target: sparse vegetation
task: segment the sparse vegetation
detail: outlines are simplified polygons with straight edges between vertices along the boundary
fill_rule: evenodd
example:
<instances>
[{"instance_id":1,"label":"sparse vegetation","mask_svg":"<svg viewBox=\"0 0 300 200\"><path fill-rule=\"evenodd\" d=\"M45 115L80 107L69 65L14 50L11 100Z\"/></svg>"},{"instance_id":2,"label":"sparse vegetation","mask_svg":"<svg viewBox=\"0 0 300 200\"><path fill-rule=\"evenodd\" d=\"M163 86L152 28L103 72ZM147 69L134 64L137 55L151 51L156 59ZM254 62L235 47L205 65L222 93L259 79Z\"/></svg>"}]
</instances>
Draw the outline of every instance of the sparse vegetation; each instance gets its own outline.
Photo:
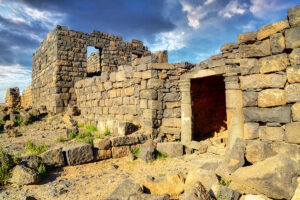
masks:
<instances>
[{"instance_id":1,"label":"sparse vegetation","mask_svg":"<svg viewBox=\"0 0 300 200\"><path fill-rule=\"evenodd\" d=\"M94 139L101 139L103 137L99 134L95 136L94 135Z\"/></svg>"},{"instance_id":2,"label":"sparse vegetation","mask_svg":"<svg viewBox=\"0 0 300 200\"><path fill-rule=\"evenodd\" d=\"M55 140L58 142L63 142L67 140L68 139L62 136L60 136Z\"/></svg>"},{"instance_id":3,"label":"sparse vegetation","mask_svg":"<svg viewBox=\"0 0 300 200\"><path fill-rule=\"evenodd\" d=\"M97 127L93 125L89 124L87 126L86 124L86 129L92 132L94 132L98 131Z\"/></svg>"},{"instance_id":4,"label":"sparse vegetation","mask_svg":"<svg viewBox=\"0 0 300 200\"><path fill-rule=\"evenodd\" d=\"M33 113L29 113L30 117L29 115L29 119L28 117L27 119L23 121L23 125L29 125L35 122L36 121L38 121L40 119L38 115Z\"/></svg>"},{"instance_id":5,"label":"sparse vegetation","mask_svg":"<svg viewBox=\"0 0 300 200\"><path fill-rule=\"evenodd\" d=\"M139 156L139 148L131 148L130 151L133 155L136 155L134 156L138 158Z\"/></svg>"},{"instance_id":6,"label":"sparse vegetation","mask_svg":"<svg viewBox=\"0 0 300 200\"><path fill-rule=\"evenodd\" d=\"M90 133L92 132L86 131L85 132L79 133L76 137L76 141L80 141L79 142L83 141L89 144L93 145L93 140L94 138L92 134Z\"/></svg>"},{"instance_id":7,"label":"sparse vegetation","mask_svg":"<svg viewBox=\"0 0 300 200\"><path fill-rule=\"evenodd\" d=\"M220 185L222 185L228 187L229 187L229 186L231 182L231 180L226 180L222 178L219 180Z\"/></svg>"},{"instance_id":8,"label":"sparse vegetation","mask_svg":"<svg viewBox=\"0 0 300 200\"><path fill-rule=\"evenodd\" d=\"M10 167L10 163L9 163L10 161L7 153L2 150L0 150L0 158L1 162L0 171L0 185L2 185L2 186L7 184L9 179L11 176Z\"/></svg>"},{"instance_id":9,"label":"sparse vegetation","mask_svg":"<svg viewBox=\"0 0 300 200\"><path fill-rule=\"evenodd\" d=\"M168 156L164 153L159 151L156 151L156 158L161 160L165 160L167 157Z\"/></svg>"},{"instance_id":10,"label":"sparse vegetation","mask_svg":"<svg viewBox=\"0 0 300 200\"><path fill-rule=\"evenodd\" d=\"M77 123L77 127L79 128L83 128L84 127L84 123Z\"/></svg>"},{"instance_id":11,"label":"sparse vegetation","mask_svg":"<svg viewBox=\"0 0 300 200\"><path fill-rule=\"evenodd\" d=\"M38 155L48 150L48 145L44 144L40 145L36 145L35 143L31 141L27 141L25 147L27 151L31 154Z\"/></svg>"},{"instance_id":12,"label":"sparse vegetation","mask_svg":"<svg viewBox=\"0 0 300 200\"><path fill-rule=\"evenodd\" d=\"M227 194L223 196L220 192L219 192L217 196L216 195L216 200L230 200L230 199Z\"/></svg>"},{"instance_id":13,"label":"sparse vegetation","mask_svg":"<svg viewBox=\"0 0 300 200\"><path fill-rule=\"evenodd\" d=\"M13 108L13 113L16 114L20 114L20 109L18 108Z\"/></svg>"},{"instance_id":14,"label":"sparse vegetation","mask_svg":"<svg viewBox=\"0 0 300 200\"><path fill-rule=\"evenodd\" d=\"M107 126L104 132L104 136L110 135L111 133L109 128Z\"/></svg>"},{"instance_id":15,"label":"sparse vegetation","mask_svg":"<svg viewBox=\"0 0 300 200\"><path fill-rule=\"evenodd\" d=\"M47 169L45 164L43 163L41 163L38 168L38 172L40 175L43 180L46 176L47 174Z\"/></svg>"},{"instance_id":16,"label":"sparse vegetation","mask_svg":"<svg viewBox=\"0 0 300 200\"><path fill-rule=\"evenodd\" d=\"M0 130L3 130L4 128L5 122L1 120L0 121Z\"/></svg>"},{"instance_id":17,"label":"sparse vegetation","mask_svg":"<svg viewBox=\"0 0 300 200\"><path fill-rule=\"evenodd\" d=\"M68 136L68 139L71 140L75 138L76 138L77 134L73 131L71 131Z\"/></svg>"},{"instance_id":18,"label":"sparse vegetation","mask_svg":"<svg viewBox=\"0 0 300 200\"><path fill-rule=\"evenodd\" d=\"M22 136L22 133L21 133L17 131L12 133L12 137L18 137Z\"/></svg>"},{"instance_id":19,"label":"sparse vegetation","mask_svg":"<svg viewBox=\"0 0 300 200\"><path fill-rule=\"evenodd\" d=\"M23 122L23 118L21 117L17 117L13 120L15 125L17 126L21 126Z\"/></svg>"}]
</instances>

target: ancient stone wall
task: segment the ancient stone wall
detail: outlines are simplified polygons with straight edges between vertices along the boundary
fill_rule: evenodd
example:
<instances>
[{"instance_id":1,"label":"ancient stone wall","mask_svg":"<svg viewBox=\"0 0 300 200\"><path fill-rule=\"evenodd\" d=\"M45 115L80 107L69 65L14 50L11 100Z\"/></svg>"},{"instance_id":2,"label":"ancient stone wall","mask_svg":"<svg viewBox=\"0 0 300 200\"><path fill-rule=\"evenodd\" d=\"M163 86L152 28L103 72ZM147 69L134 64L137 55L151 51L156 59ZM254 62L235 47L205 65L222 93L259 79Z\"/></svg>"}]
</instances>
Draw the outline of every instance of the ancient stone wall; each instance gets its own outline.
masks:
<instances>
[{"instance_id":1,"label":"ancient stone wall","mask_svg":"<svg viewBox=\"0 0 300 200\"><path fill-rule=\"evenodd\" d=\"M100 52L92 52L90 56L88 57L87 64L87 73L89 74L93 74L99 72L101 72L100 63Z\"/></svg>"},{"instance_id":2,"label":"ancient stone wall","mask_svg":"<svg viewBox=\"0 0 300 200\"><path fill-rule=\"evenodd\" d=\"M132 40L131 43L123 41L121 37L112 35L98 31L94 31L90 34L72 30L68 30L67 27L57 26L46 38L33 56L33 75L32 79L33 103L34 107L46 106L48 110L54 113L58 113L64 111L68 105L76 105L76 96L74 92L74 83L85 78L87 75L87 46L92 46L100 50L101 54L101 71L117 71L117 66L126 64L131 62L131 58L133 54L140 56L150 55L150 53L140 40Z\"/></svg>"},{"instance_id":3,"label":"ancient stone wall","mask_svg":"<svg viewBox=\"0 0 300 200\"><path fill-rule=\"evenodd\" d=\"M15 87L16 88L8 88L6 92L5 102L5 106L10 107L16 107L20 105L19 88Z\"/></svg>"},{"instance_id":4,"label":"ancient stone wall","mask_svg":"<svg viewBox=\"0 0 300 200\"><path fill-rule=\"evenodd\" d=\"M32 106L32 88L30 84L22 93L21 100L21 105L23 108L27 108L31 106Z\"/></svg>"}]
</instances>

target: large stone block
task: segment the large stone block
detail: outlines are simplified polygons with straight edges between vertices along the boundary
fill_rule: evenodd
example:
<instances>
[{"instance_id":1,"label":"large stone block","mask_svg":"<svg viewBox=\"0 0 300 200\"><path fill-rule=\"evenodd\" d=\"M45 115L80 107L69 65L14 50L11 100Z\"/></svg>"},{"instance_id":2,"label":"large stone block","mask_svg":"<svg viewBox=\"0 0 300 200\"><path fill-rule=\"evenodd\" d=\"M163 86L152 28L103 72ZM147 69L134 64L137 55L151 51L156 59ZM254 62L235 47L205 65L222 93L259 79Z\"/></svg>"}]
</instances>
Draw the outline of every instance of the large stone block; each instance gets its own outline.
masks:
<instances>
[{"instance_id":1,"label":"large stone block","mask_svg":"<svg viewBox=\"0 0 300 200\"><path fill-rule=\"evenodd\" d=\"M242 90L253 89L272 88L283 88L285 84L287 79L286 75L274 74L254 74L252 75L242 76L238 77L240 78L240 85Z\"/></svg>"},{"instance_id":2,"label":"large stone block","mask_svg":"<svg viewBox=\"0 0 300 200\"><path fill-rule=\"evenodd\" d=\"M34 170L30 168L26 167L22 165L16 165L11 172L11 177L9 181L10 182L19 185L24 185L35 184L39 182L40 182L41 178L40 179L40 174Z\"/></svg>"},{"instance_id":3,"label":"large stone block","mask_svg":"<svg viewBox=\"0 0 300 200\"><path fill-rule=\"evenodd\" d=\"M291 119L291 111L290 107L286 106L282 106L278 107L270 108L265 108L249 107L243 108L244 116L246 122L268 122L285 123L289 123Z\"/></svg>"},{"instance_id":4,"label":"large stone block","mask_svg":"<svg viewBox=\"0 0 300 200\"><path fill-rule=\"evenodd\" d=\"M155 151L155 147L154 143L150 140L140 146L139 151L139 158L147 162L150 161L154 161L156 158Z\"/></svg>"},{"instance_id":5,"label":"large stone block","mask_svg":"<svg viewBox=\"0 0 300 200\"><path fill-rule=\"evenodd\" d=\"M282 33L278 33L274 34L270 36L271 50L273 54L282 53L284 51L285 47L285 39Z\"/></svg>"},{"instance_id":6,"label":"large stone block","mask_svg":"<svg viewBox=\"0 0 300 200\"><path fill-rule=\"evenodd\" d=\"M140 93L140 98L144 99L155 100L159 97L158 96L157 91L152 89L147 89L149 90L142 90Z\"/></svg>"},{"instance_id":7,"label":"large stone block","mask_svg":"<svg viewBox=\"0 0 300 200\"><path fill-rule=\"evenodd\" d=\"M245 156L248 162L253 163L251 164L262 161L269 157L271 157L277 154L277 153L273 151L270 144L268 143L262 142L258 140L253 140L255 141L250 141L250 142L246 147L246 152Z\"/></svg>"},{"instance_id":8,"label":"large stone block","mask_svg":"<svg viewBox=\"0 0 300 200\"><path fill-rule=\"evenodd\" d=\"M294 49L300 47L300 26L295 27L290 29L287 29L285 32L285 36L286 48L290 49Z\"/></svg>"},{"instance_id":9,"label":"large stone block","mask_svg":"<svg viewBox=\"0 0 300 200\"><path fill-rule=\"evenodd\" d=\"M181 119L179 118L163 118L162 122L162 126L171 127L181 127Z\"/></svg>"},{"instance_id":10,"label":"large stone block","mask_svg":"<svg viewBox=\"0 0 300 200\"><path fill-rule=\"evenodd\" d=\"M259 138L263 140L276 141L283 141L284 133L284 129L281 127L274 127L260 126L259 129Z\"/></svg>"},{"instance_id":11,"label":"large stone block","mask_svg":"<svg viewBox=\"0 0 300 200\"><path fill-rule=\"evenodd\" d=\"M273 157L268 158L262 162L258 162L250 166L244 167L239 169L233 173L231 177L232 181L232 184L234 184L240 192L248 194L263 194L271 198L278 199L291 199L297 186L297 163L287 157L283 156L279 154Z\"/></svg>"},{"instance_id":12,"label":"large stone block","mask_svg":"<svg viewBox=\"0 0 300 200\"><path fill-rule=\"evenodd\" d=\"M44 163L50 166L59 167L61 167L65 165L65 162L62 150L62 148L54 148L56 149L51 149L41 154L41 157Z\"/></svg>"},{"instance_id":13,"label":"large stone block","mask_svg":"<svg viewBox=\"0 0 300 200\"><path fill-rule=\"evenodd\" d=\"M112 156L112 152L109 148L109 150L105 150L95 149L93 150L94 156L94 161L104 160L106 159L110 159Z\"/></svg>"},{"instance_id":14,"label":"large stone block","mask_svg":"<svg viewBox=\"0 0 300 200\"><path fill-rule=\"evenodd\" d=\"M280 154L290 158L296 161L298 160L298 157L300 152L300 148L299 146L295 144L291 144L284 142L272 142L271 145L272 151L277 152L275 153Z\"/></svg>"},{"instance_id":15,"label":"large stone block","mask_svg":"<svg viewBox=\"0 0 300 200\"><path fill-rule=\"evenodd\" d=\"M165 102L175 102L180 100L180 93L178 93L172 92L174 93L169 93L165 94L164 99Z\"/></svg>"},{"instance_id":16,"label":"large stone block","mask_svg":"<svg viewBox=\"0 0 300 200\"><path fill-rule=\"evenodd\" d=\"M123 146L119 147L112 147L112 158L119 158L128 156L130 153L130 147L128 146Z\"/></svg>"},{"instance_id":17,"label":"large stone block","mask_svg":"<svg viewBox=\"0 0 300 200\"><path fill-rule=\"evenodd\" d=\"M285 134L284 140L289 143L300 144L300 122L296 122L287 124L286 123Z\"/></svg>"},{"instance_id":18,"label":"large stone block","mask_svg":"<svg viewBox=\"0 0 300 200\"><path fill-rule=\"evenodd\" d=\"M291 65L300 65L300 48L296 48L296 50L295 48L289 56L289 60L290 58Z\"/></svg>"},{"instance_id":19,"label":"large stone block","mask_svg":"<svg viewBox=\"0 0 300 200\"><path fill-rule=\"evenodd\" d=\"M255 139L259 137L258 128L259 130L259 123L245 123L244 126L244 139Z\"/></svg>"},{"instance_id":20,"label":"large stone block","mask_svg":"<svg viewBox=\"0 0 300 200\"><path fill-rule=\"evenodd\" d=\"M261 58L259 61L260 69L260 73L264 74L265 73L280 71L285 70L288 65L290 64L289 61L287 54L283 53L284 54L280 54L267 57Z\"/></svg>"},{"instance_id":21,"label":"large stone block","mask_svg":"<svg viewBox=\"0 0 300 200\"><path fill-rule=\"evenodd\" d=\"M157 150L160 152L164 153L169 157L171 157L182 156L184 152L183 145L181 143L175 142L167 142L163 143L157 143Z\"/></svg>"},{"instance_id":22,"label":"large stone block","mask_svg":"<svg viewBox=\"0 0 300 200\"><path fill-rule=\"evenodd\" d=\"M139 138L135 135L131 135L133 136L120 136L111 138L111 143L113 147L115 147L127 145L131 145L139 143Z\"/></svg>"},{"instance_id":23,"label":"large stone block","mask_svg":"<svg viewBox=\"0 0 300 200\"><path fill-rule=\"evenodd\" d=\"M246 107L257 106L258 92L249 92L243 91L242 95L243 101L243 106Z\"/></svg>"},{"instance_id":24,"label":"large stone block","mask_svg":"<svg viewBox=\"0 0 300 200\"><path fill-rule=\"evenodd\" d=\"M258 60L254 58L249 58L251 59L241 59L240 62L240 70L242 75L254 74L258 74L259 72L259 64Z\"/></svg>"},{"instance_id":25,"label":"large stone block","mask_svg":"<svg viewBox=\"0 0 300 200\"><path fill-rule=\"evenodd\" d=\"M72 143L70 144L69 144L64 147L63 146L63 151L65 154L68 165L77 165L89 162L93 160L94 159L93 155L92 146L88 144L84 143Z\"/></svg>"},{"instance_id":26,"label":"large stone block","mask_svg":"<svg viewBox=\"0 0 300 200\"><path fill-rule=\"evenodd\" d=\"M267 89L260 92L259 91L258 98L258 106L261 107L271 107L275 106L284 105L286 104L286 97L285 90L281 89Z\"/></svg>"},{"instance_id":27,"label":"large stone block","mask_svg":"<svg viewBox=\"0 0 300 200\"><path fill-rule=\"evenodd\" d=\"M299 26L300 24L300 5L293 7L289 9L288 8L287 14L288 12L288 16L289 22L291 27Z\"/></svg>"},{"instance_id":28,"label":"large stone block","mask_svg":"<svg viewBox=\"0 0 300 200\"><path fill-rule=\"evenodd\" d=\"M291 107L292 111L292 117L293 121L295 121L299 122L300 120L300 103L296 103Z\"/></svg>"},{"instance_id":29,"label":"large stone block","mask_svg":"<svg viewBox=\"0 0 300 200\"><path fill-rule=\"evenodd\" d=\"M286 70L288 81L290 83L295 83L300 82L300 65L295 66L289 67Z\"/></svg>"},{"instance_id":30,"label":"large stone block","mask_svg":"<svg viewBox=\"0 0 300 200\"><path fill-rule=\"evenodd\" d=\"M261 42L262 43L247 45L240 45L239 50L240 56L243 58L260 57L268 56L272 54L271 53L270 40L268 39Z\"/></svg>"},{"instance_id":31,"label":"large stone block","mask_svg":"<svg viewBox=\"0 0 300 200\"><path fill-rule=\"evenodd\" d=\"M264 26L260 27L257 32L257 39L260 40L264 39L275 33L276 33L282 30L290 27L287 19L284 19L284 20L277 22L272 23Z\"/></svg>"},{"instance_id":32,"label":"large stone block","mask_svg":"<svg viewBox=\"0 0 300 200\"><path fill-rule=\"evenodd\" d=\"M293 84L287 85L285 89L286 93L286 99L288 103L295 102L296 102L300 101L300 83L297 83Z\"/></svg>"},{"instance_id":33,"label":"large stone block","mask_svg":"<svg viewBox=\"0 0 300 200\"><path fill-rule=\"evenodd\" d=\"M238 44L242 44L243 43L247 44L251 43L250 44L256 41L257 39L257 33L256 31L253 31L244 33L238 35Z\"/></svg>"},{"instance_id":34,"label":"large stone block","mask_svg":"<svg viewBox=\"0 0 300 200\"><path fill-rule=\"evenodd\" d=\"M236 42L230 42L232 43L223 44L225 45L221 46L220 50L221 52L228 51L232 51L233 49L237 49L239 46L240 45Z\"/></svg>"},{"instance_id":35,"label":"large stone block","mask_svg":"<svg viewBox=\"0 0 300 200\"><path fill-rule=\"evenodd\" d=\"M111 145L111 141L108 139L96 139L93 141L93 145L95 149L96 148L100 150L106 150L110 149Z\"/></svg>"}]
</instances>

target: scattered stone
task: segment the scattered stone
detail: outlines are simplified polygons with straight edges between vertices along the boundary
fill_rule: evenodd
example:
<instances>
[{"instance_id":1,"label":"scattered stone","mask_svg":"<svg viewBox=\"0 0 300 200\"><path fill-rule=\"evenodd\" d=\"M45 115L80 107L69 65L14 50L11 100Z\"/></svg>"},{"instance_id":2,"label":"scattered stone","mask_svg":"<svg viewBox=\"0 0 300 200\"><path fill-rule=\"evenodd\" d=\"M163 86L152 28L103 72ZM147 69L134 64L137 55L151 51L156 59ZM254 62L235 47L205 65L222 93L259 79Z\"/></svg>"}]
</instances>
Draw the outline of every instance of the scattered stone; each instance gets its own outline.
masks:
<instances>
[{"instance_id":1,"label":"scattered stone","mask_svg":"<svg viewBox=\"0 0 300 200\"><path fill-rule=\"evenodd\" d=\"M130 195L129 200L168 200L170 199L170 195L166 194L162 195L152 194L139 194L135 195L131 196Z\"/></svg>"},{"instance_id":2,"label":"scattered stone","mask_svg":"<svg viewBox=\"0 0 300 200\"><path fill-rule=\"evenodd\" d=\"M251 166L244 167L237 170L230 176L233 182L238 188L240 192L248 194L262 194L268 197L278 199L291 199L297 186L297 163L294 161L282 155L279 154L275 156L268 158L261 162L256 163Z\"/></svg>"},{"instance_id":3,"label":"scattered stone","mask_svg":"<svg viewBox=\"0 0 300 200\"><path fill-rule=\"evenodd\" d=\"M96 139L94 140L93 141L93 147L98 149L101 150L109 150L111 146L111 141L108 139Z\"/></svg>"},{"instance_id":4,"label":"scattered stone","mask_svg":"<svg viewBox=\"0 0 300 200\"><path fill-rule=\"evenodd\" d=\"M277 22L266 25L259 28L257 32L257 39L260 40L264 39L275 33L276 33L282 30L290 27L287 19L284 19L284 20Z\"/></svg>"},{"instance_id":5,"label":"scattered stone","mask_svg":"<svg viewBox=\"0 0 300 200\"><path fill-rule=\"evenodd\" d=\"M141 193L143 192L141 187L130 180L127 179L125 180L119 184L116 188L106 200L126 200L130 198L131 196L139 194L143 194Z\"/></svg>"},{"instance_id":6,"label":"scattered stone","mask_svg":"<svg viewBox=\"0 0 300 200\"><path fill-rule=\"evenodd\" d=\"M199 181L201 182L207 191L209 191L214 184L218 184L219 182L216 175L215 175L214 171L210 170L198 169L191 171L188 172L185 182L185 190L186 190L194 185Z\"/></svg>"},{"instance_id":7,"label":"scattered stone","mask_svg":"<svg viewBox=\"0 0 300 200\"><path fill-rule=\"evenodd\" d=\"M213 189L214 196L218 199L224 199L235 200L239 200L239 198L241 195L238 190L233 190L225 186L221 185L215 185L215 187Z\"/></svg>"},{"instance_id":8,"label":"scattered stone","mask_svg":"<svg viewBox=\"0 0 300 200\"><path fill-rule=\"evenodd\" d=\"M246 147L246 152L245 156L248 162L253 163L251 164L262 161L269 157L276 155L276 154L272 149L270 144L263 142L262 142L258 140L254 140L256 141L251 141Z\"/></svg>"},{"instance_id":9,"label":"scattered stone","mask_svg":"<svg viewBox=\"0 0 300 200\"><path fill-rule=\"evenodd\" d=\"M11 173L12 173L12 178L11 176L10 182L15 184L22 185L36 184L37 183L41 180L40 177L39 173L34 170L29 168L22 165L18 165L14 167Z\"/></svg>"},{"instance_id":10,"label":"scattered stone","mask_svg":"<svg viewBox=\"0 0 300 200\"><path fill-rule=\"evenodd\" d=\"M38 156L34 155L25 155L27 156L23 156L19 158L20 160L20 164L24 165L30 168L37 169L38 169L39 164L39 160Z\"/></svg>"},{"instance_id":11,"label":"scattered stone","mask_svg":"<svg viewBox=\"0 0 300 200\"><path fill-rule=\"evenodd\" d=\"M152 161L154 161L156 159L156 155L155 155L156 153L155 146L151 140L149 140L149 141L141 145L139 149L139 158L147 162Z\"/></svg>"},{"instance_id":12,"label":"scattered stone","mask_svg":"<svg viewBox=\"0 0 300 200\"><path fill-rule=\"evenodd\" d=\"M68 165L77 165L89 162L93 160L94 159L93 155L92 146L88 144L84 143L72 143L62 148L64 149L62 150L66 156L66 160Z\"/></svg>"},{"instance_id":13,"label":"scattered stone","mask_svg":"<svg viewBox=\"0 0 300 200\"><path fill-rule=\"evenodd\" d=\"M211 199L210 195L205 188L201 183L202 182L196 182L193 186L188 189L185 190L183 194L179 196L179 200L212 200L212 197Z\"/></svg>"},{"instance_id":14,"label":"scattered stone","mask_svg":"<svg viewBox=\"0 0 300 200\"><path fill-rule=\"evenodd\" d=\"M288 16L289 22L291 27L294 27L300 25L300 5L293 7L288 9L287 14L288 12Z\"/></svg>"},{"instance_id":15,"label":"scattered stone","mask_svg":"<svg viewBox=\"0 0 300 200\"><path fill-rule=\"evenodd\" d=\"M272 200L262 195L254 195L248 194L250 195L245 195L240 198L240 200Z\"/></svg>"},{"instance_id":16,"label":"scattered stone","mask_svg":"<svg viewBox=\"0 0 300 200\"><path fill-rule=\"evenodd\" d=\"M59 167L61 167L65 165L65 162L62 150L62 148L54 148L56 149L51 149L41 154L41 157L44 163L50 166Z\"/></svg>"},{"instance_id":17,"label":"scattered stone","mask_svg":"<svg viewBox=\"0 0 300 200\"><path fill-rule=\"evenodd\" d=\"M112 158L119 158L128 156L130 154L130 150L129 146L122 146L118 147L112 147Z\"/></svg>"},{"instance_id":18,"label":"scattered stone","mask_svg":"<svg viewBox=\"0 0 300 200\"><path fill-rule=\"evenodd\" d=\"M157 151L164 153L169 157L173 157L182 156L184 152L183 145L181 143L175 142L167 142L165 143L157 143Z\"/></svg>"}]
</instances>

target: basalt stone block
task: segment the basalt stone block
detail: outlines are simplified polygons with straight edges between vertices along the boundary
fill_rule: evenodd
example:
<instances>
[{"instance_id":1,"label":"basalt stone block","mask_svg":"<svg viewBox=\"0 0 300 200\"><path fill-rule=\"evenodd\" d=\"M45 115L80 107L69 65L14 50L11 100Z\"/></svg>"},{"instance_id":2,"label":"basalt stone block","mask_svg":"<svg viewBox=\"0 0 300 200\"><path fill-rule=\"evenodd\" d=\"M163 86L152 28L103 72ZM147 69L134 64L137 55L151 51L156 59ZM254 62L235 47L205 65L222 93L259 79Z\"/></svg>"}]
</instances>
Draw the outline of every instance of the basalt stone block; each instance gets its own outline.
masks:
<instances>
[{"instance_id":1,"label":"basalt stone block","mask_svg":"<svg viewBox=\"0 0 300 200\"><path fill-rule=\"evenodd\" d=\"M93 145L95 149L96 148L100 150L106 150L110 149L111 145L111 141L108 139L96 139L93 141Z\"/></svg>"},{"instance_id":2,"label":"basalt stone block","mask_svg":"<svg viewBox=\"0 0 300 200\"><path fill-rule=\"evenodd\" d=\"M290 64L289 61L287 54L283 53L285 54L280 54L267 57L266 57L259 59L260 71L260 73L264 74L265 73L280 71L285 70L288 65Z\"/></svg>"},{"instance_id":3,"label":"basalt stone block","mask_svg":"<svg viewBox=\"0 0 300 200\"><path fill-rule=\"evenodd\" d=\"M286 99L288 103L295 102L296 102L300 101L300 83L297 83L293 84L287 85L285 89L286 93Z\"/></svg>"},{"instance_id":4,"label":"basalt stone block","mask_svg":"<svg viewBox=\"0 0 300 200\"><path fill-rule=\"evenodd\" d=\"M300 5L293 7L289 9L288 8L287 14L288 12L288 16L289 22L291 27L299 26L300 24Z\"/></svg>"},{"instance_id":5,"label":"basalt stone block","mask_svg":"<svg viewBox=\"0 0 300 200\"><path fill-rule=\"evenodd\" d=\"M238 35L238 44L250 44L254 43L257 39L257 31L253 31L244 33Z\"/></svg>"},{"instance_id":6,"label":"basalt stone block","mask_svg":"<svg viewBox=\"0 0 300 200\"><path fill-rule=\"evenodd\" d=\"M300 132L299 134L300 128L300 122L296 122L287 124L286 123L285 134L284 140L289 143L300 144Z\"/></svg>"},{"instance_id":7,"label":"basalt stone block","mask_svg":"<svg viewBox=\"0 0 300 200\"><path fill-rule=\"evenodd\" d=\"M246 107L257 106L258 92L249 92L245 91L242 93L243 101L243 106Z\"/></svg>"},{"instance_id":8,"label":"basalt stone block","mask_svg":"<svg viewBox=\"0 0 300 200\"><path fill-rule=\"evenodd\" d=\"M264 26L260 27L257 32L257 39L260 40L264 39L275 33L276 33L282 30L290 27L287 19L284 19L284 20L277 22L272 23Z\"/></svg>"},{"instance_id":9,"label":"basalt stone block","mask_svg":"<svg viewBox=\"0 0 300 200\"><path fill-rule=\"evenodd\" d=\"M282 33L278 33L274 34L270 36L271 50L273 54L282 53L284 51L285 47L285 39Z\"/></svg>"},{"instance_id":10,"label":"basalt stone block","mask_svg":"<svg viewBox=\"0 0 300 200\"><path fill-rule=\"evenodd\" d=\"M290 83L296 83L300 82L300 65L295 65L297 66L288 67L286 70L288 81Z\"/></svg>"},{"instance_id":11,"label":"basalt stone block","mask_svg":"<svg viewBox=\"0 0 300 200\"><path fill-rule=\"evenodd\" d=\"M242 90L253 89L272 88L283 88L285 84L287 79L286 75L274 74L255 74L251 75L243 76L238 77L240 78L240 82L241 88Z\"/></svg>"},{"instance_id":12,"label":"basalt stone block","mask_svg":"<svg viewBox=\"0 0 300 200\"><path fill-rule=\"evenodd\" d=\"M63 151L66 157L66 158L68 165L77 165L89 162L93 160L94 159L93 155L92 146L88 144L84 143L71 143L64 147L63 146Z\"/></svg>"},{"instance_id":13,"label":"basalt stone block","mask_svg":"<svg viewBox=\"0 0 300 200\"><path fill-rule=\"evenodd\" d=\"M259 63L257 59L253 58L249 59L241 59L240 64L240 70L242 75L254 74L258 74L260 69L259 67Z\"/></svg>"},{"instance_id":14,"label":"basalt stone block","mask_svg":"<svg viewBox=\"0 0 300 200\"><path fill-rule=\"evenodd\" d=\"M269 108L265 108L249 107L243 108L243 111L246 123L247 122L272 122L285 123L289 123L291 119L291 111L290 107L286 106L281 106L279 107Z\"/></svg>"},{"instance_id":15,"label":"basalt stone block","mask_svg":"<svg viewBox=\"0 0 300 200\"><path fill-rule=\"evenodd\" d=\"M260 57L268 56L272 54L271 53L270 40L268 39L256 44L246 45L240 45L239 49L239 53L242 58Z\"/></svg>"},{"instance_id":16,"label":"basalt stone block","mask_svg":"<svg viewBox=\"0 0 300 200\"><path fill-rule=\"evenodd\" d=\"M296 48L296 50L295 48L289 56L289 60L290 58L291 65L300 65L300 48Z\"/></svg>"},{"instance_id":17,"label":"basalt stone block","mask_svg":"<svg viewBox=\"0 0 300 200\"><path fill-rule=\"evenodd\" d=\"M275 106L284 105L286 104L286 97L285 90L281 89L267 89L260 92L259 91L258 98L258 106L261 107L271 107Z\"/></svg>"},{"instance_id":18,"label":"basalt stone block","mask_svg":"<svg viewBox=\"0 0 300 200\"><path fill-rule=\"evenodd\" d=\"M65 162L62 150L62 148L54 148L56 149L51 149L41 154L41 157L44 163L50 166L59 167L61 167L65 165Z\"/></svg>"},{"instance_id":19,"label":"basalt stone block","mask_svg":"<svg viewBox=\"0 0 300 200\"><path fill-rule=\"evenodd\" d=\"M118 147L112 147L112 158L119 158L128 156L130 153L130 147L128 146L122 146Z\"/></svg>"},{"instance_id":20,"label":"basalt stone block","mask_svg":"<svg viewBox=\"0 0 300 200\"><path fill-rule=\"evenodd\" d=\"M41 178L40 179L40 174L34 170L30 168L26 167L22 165L18 165L14 167L11 173L12 175L12 176L9 181L9 182L14 183L18 185L24 185L35 184L39 182L40 182Z\"/></svg>"},{"instance_id":21,"label":"basalt stone block","mask_svg":"<svg viewBox=\"0 0 300 200\"><path fill-rule=\"evenodd\" d=\"M168 142L164 143L157 143L157 151L164 153L169 157L171 157L182 156L184 152L184 148L182 144L181 143L173 142Z\"/></svg>"},{"instance_id":22,"label":"basalt stone block","mask_svg":"<svg viewBox=\"0 0 300 200\"><path fill-rule=\"evenodd\" d=\"M296 27L289 29L288 28L285 32L285 36L286 48L290 49L294 49L300 47L300 26L296 26Z\"/></svg>"},{"instance_id":23,"label":"basalt stone block","mask_svg":"<svg viewBox=\"0 0 300 200\"><path fill-rule=\"evenodd\" d=\"M127 145L131 145L139 143L139 141L138 137L134 135L135 136L123 136L115 137L111 138L111 143L113 147L115 147Z\"/></svg>"},{"instance_id":24,"label":"basalt stone block","mask_svg":"<svg viewBox=\"0 0 300 200\"><path fill-rule=\"evenodd\" d=\"M105 150L93 149L94 157L94 161L98 161L101 160L110 159L112 156L112 152L109 148L109 150Z\"/></svg>"}]
</instances>

